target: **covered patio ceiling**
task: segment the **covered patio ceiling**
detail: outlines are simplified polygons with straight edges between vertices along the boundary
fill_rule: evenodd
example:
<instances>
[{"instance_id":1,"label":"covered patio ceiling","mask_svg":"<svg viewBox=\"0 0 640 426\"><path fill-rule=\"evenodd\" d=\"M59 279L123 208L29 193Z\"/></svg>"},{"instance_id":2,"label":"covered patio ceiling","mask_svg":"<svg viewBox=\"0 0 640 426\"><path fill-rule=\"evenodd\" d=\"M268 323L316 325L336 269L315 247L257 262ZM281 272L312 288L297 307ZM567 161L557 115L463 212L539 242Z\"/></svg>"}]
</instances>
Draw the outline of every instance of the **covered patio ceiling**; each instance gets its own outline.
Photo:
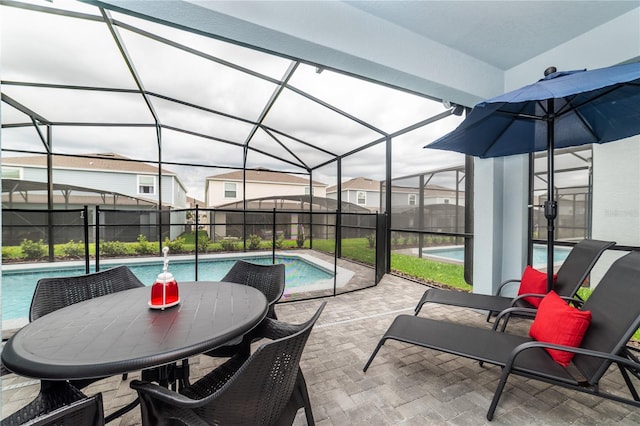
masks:
<instances>
[{"instance_id":1,"label":"covered patio ceiling","mask_svg":"<svg viewBox=\"0 0 640 426\"><path fill-rule=\"evenodd\" d=\"M640 59L640 3L635 0L583 0L561 1L530 0L518 1L489 0L443 1L433 0L411 1L240 1L172 0L157 2L145 2L125 0L104 0L92 2L158 21L298 59L425 95L467 106L497 95L508 89L540 79L546 66L554 65L561 69L585 68L581 55L597 53L599 66L607 66L630 59L625 54L630 48ZM562 53L562 49L575 51L575 56Z\"/></svg>"}]
</instances>

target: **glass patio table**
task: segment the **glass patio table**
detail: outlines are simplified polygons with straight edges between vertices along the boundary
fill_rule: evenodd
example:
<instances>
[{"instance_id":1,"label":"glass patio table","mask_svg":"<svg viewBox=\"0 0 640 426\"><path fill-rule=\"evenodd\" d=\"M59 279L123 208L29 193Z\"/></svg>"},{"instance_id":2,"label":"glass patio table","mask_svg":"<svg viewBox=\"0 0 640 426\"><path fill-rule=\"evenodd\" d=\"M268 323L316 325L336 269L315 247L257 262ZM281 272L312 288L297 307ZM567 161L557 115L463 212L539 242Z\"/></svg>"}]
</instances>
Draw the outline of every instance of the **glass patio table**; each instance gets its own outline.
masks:
<instances>
[{"instance_id":1,"label":"glass patio table","mask_svg":"<svg viewBox=\"0 0 640 426\"><path fill-rule=\"evenodd\" d=\"M2 354L2 361L13 373L43 380L77 380L104 377L164 366L213 349L231 341L235 341L260 323L267 313L267 301L262 292L249 286L223 282L201 282L179 283L180 304L163 310L151 309L148 304L152 287L143 287L110 294L75 304L53 312L25 326L6 342Z\"/></svg>"}]
</instances>

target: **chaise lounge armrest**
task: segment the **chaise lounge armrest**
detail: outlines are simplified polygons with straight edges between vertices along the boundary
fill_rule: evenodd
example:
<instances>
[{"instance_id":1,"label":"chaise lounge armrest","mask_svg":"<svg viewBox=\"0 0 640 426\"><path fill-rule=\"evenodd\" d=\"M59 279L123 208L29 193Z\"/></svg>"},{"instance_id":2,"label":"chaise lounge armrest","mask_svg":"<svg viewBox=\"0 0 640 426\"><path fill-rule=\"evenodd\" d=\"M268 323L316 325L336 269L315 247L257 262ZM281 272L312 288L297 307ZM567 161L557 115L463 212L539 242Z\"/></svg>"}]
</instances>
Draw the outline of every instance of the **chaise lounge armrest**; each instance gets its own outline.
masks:
<instances>
[{"instance_id":1,"label":"chaise lounge armrest","mask_svg":"<svg viewBox=\"0 0 640 426\"><path fill-rule=\"evenodd\" d=\"M508 284L515 283L520 283L521 281L521 279L517 278L519 279L509 279L504 281L500 283L495 293L496 296L500 296L502 292L502 291Z\"/></svg>"},{"instance_id":2,"label":"chaise lounge armrest","mask_svg":"<svg viewBox=\"0 0 640 426\"><path fill-rule=\"evenodd\" d=\"M521 344L512 350L504 367L503 374L506 369L507 372L514 369L514 365L518 356L529 349L542 348L552 349L595 357L608 360L614 363L622 365L632 369L640 369L640 363L637 362L631 359L609 353L592 350L579 347L575 347L555 344L539 341L532 341ZM584 383L594 384L588 381ZM560 378L552 377L556 380Z\"/></svg>"}]
</instances>

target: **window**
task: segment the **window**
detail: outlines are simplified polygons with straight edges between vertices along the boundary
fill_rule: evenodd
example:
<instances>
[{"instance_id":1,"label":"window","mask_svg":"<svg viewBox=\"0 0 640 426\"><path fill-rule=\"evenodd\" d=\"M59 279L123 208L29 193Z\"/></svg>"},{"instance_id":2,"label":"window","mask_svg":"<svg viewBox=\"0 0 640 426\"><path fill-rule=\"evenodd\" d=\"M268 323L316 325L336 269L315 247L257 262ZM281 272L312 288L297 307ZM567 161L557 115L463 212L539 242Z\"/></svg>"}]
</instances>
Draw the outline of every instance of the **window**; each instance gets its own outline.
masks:
<instances>
[{"instance_id":1,"label":"window","mask_svg":"<svg viewBox=\"0 0 640 426\"><path fill-rule=\"evenodd\" d=\"M2 170L2 178L5 179L14 179L18 180L22 179L23 170L22 168L12 167L2 167L1 172Z\"/></svg>"},{"instance_id":2,"label":"window","mask_svg":"<svg viewBox=\"0 0 640 426\"><path fill-rule=\"evenodd\" d=\"M357 197L356 203L359 205L366 205L366 192L364 191L359 191L358 190L356 199Z\"/></svg>"},{"instance_id":3,"label":"window","mask_svg":"<svg viewBox=\"0 0 640 426\"><path fill-rule=\"evenodd\" d=\"M225 182L224 185L224 198L234 198L234 200L237 196L237 184L232 182Z\"/></svg>"},{"instance_id":4,"label":"window","mask_svg":"<svg viewBox=\"0 0 640 426\"><path fill-rule=\"evenodd\" d=\"M304 189L304 195L308 195L310 194L310 190L309 186L305 186Z\"/></svg>"},{"instance_id":5,"label":"window","mask_svg":"<svg viewBox=\"0 0 640 426\"><path fill-rule=\"evenodd\" d=\"M408 194L408 205L413 206L417 204L416 199L416 194Z\"/></svg>"},{"instance_id":6,"label":"window","mask_svg":"<svg viewBox=\"0 0 640 426\"><path fill-rule=\"evenodd\" d=\"M444 204L449 204L450 202L450 200L448 199L444 199Z\"/></svg>"},{"instance_id":7,"label":"window","mask_svg":"<svg viewBox=\"0 0 640 426\"><path fill-rule=\"evenodd\" d=\"M157 192L155 190L156 184L156 177L147 175L138 175L138 194L142 194L153 195Z\"/></svg>"}]
</instances>

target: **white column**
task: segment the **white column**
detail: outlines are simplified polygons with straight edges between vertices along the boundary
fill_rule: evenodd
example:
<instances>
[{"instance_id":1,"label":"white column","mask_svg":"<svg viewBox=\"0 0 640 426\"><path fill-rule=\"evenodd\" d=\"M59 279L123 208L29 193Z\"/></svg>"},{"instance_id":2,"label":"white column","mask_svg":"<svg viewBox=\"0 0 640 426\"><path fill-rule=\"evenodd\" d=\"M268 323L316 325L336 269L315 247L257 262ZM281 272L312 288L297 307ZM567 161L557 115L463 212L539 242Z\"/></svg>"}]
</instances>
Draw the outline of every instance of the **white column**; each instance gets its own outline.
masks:
<instances>
[{"instance_id":1,"label":"white column","mask_svg":"<svg viewBox=\"0 0 640 426\"><path fill-rule=\"evenodd\" d=\"M474 188L475 193L474 206L474 293L493 294L502 280L521 277L526 262L528 182L528 159L526 155L513 156L493 159L475 159Z\"/></svg>"},{"instance_id":2,"label":"white column","mask_svg":"<svg viewBox=\"0 0 640 426\"><path fill-rule=\"evenodd\" d=\"M628 245L635 246L640 245L640 135L625 140L613 142L602 145L593 145L593 215L592 238L596 239L616 241L618 245ZM604 254L593 270L591 276L591 287L597 284L612 262L623 254L609 251Z\"/></svg>"}]
</instances>

